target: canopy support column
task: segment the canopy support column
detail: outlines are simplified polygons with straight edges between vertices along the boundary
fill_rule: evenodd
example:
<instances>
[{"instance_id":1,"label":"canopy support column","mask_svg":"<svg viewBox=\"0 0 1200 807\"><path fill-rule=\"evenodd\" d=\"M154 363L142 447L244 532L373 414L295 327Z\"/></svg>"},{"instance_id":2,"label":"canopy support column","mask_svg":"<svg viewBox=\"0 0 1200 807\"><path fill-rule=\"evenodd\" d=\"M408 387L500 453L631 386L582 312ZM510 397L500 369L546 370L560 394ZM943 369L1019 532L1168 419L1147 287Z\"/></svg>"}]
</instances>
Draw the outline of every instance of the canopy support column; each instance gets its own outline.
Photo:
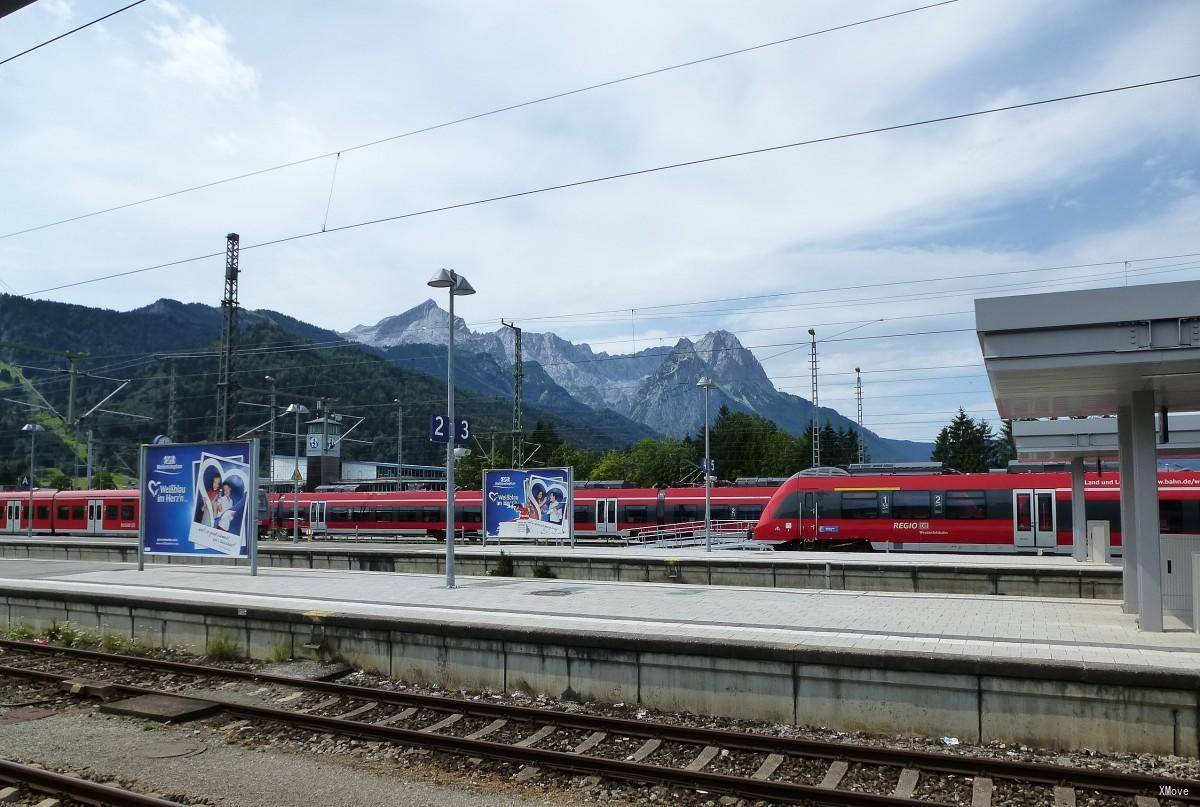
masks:
<instances>
[{"instance_id":1,"label":"canopy support column","mask_svg":"<svg viewBox=\"0 0 1200 807\"><path fill-rule=\"evenodd\" d=\"M1157 453L1155 419L1155 395L1153 391L1137 391L1132 394L1133 457L1135 484L1136 510L1133 540L1136 544L1139 613L1141 630L1159 632L1163 631L1163 611L1161 595L1161 557L1157 473Z\"/></svg>"}]
</instances>

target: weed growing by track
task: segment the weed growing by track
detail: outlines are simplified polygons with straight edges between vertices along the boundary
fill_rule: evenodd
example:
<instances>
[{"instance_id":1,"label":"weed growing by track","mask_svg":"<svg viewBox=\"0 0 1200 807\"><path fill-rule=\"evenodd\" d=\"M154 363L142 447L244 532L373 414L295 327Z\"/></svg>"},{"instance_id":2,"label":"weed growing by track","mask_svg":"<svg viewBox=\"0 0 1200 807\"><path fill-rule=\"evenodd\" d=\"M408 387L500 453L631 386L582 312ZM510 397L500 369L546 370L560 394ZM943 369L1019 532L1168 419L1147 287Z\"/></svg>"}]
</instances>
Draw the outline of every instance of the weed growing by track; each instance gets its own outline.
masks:
<instances>
[{"instance_id":1,"label":"weed growing by track","mask_svg":"<svg viewBox=\"0 0 1200 807\"><path fill-rule=\"evenodd\" d=\"M213 661L226 662L238 660L241 656L237 641L234 637L226 633L222 633L210 638L207 643L205 657Z\"/></svg>"}]
</instances>

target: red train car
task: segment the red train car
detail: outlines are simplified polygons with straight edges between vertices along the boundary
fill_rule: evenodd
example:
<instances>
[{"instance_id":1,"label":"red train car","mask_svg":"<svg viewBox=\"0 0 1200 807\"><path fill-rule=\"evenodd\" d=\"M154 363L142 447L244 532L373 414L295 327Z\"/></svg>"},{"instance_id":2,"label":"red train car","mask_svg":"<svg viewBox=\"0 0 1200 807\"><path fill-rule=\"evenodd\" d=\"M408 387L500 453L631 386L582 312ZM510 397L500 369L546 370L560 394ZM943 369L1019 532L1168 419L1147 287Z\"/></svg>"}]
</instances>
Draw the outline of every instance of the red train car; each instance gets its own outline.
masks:
<instances>
[{"instance_id":1,"label":"red train car","mask_svg":"<svg viewBox=\"0 0 1200 807\"><path fill-rule=\"evenodd\" d=\"M324 492L300 493L296 501L301 529L334 534L443 536L445 519L445 493L440 491L410 491L402 492ZM652 488L576 489L573 516L577 537L615 537L670 524L704 520L704 488L656 489ZM712 490L712 519L756 521L774 492L774 487L727 487ZM460 490L456 495L456 524L472 536L482 531L481 492ZM270 498L270 528L290 530L293 522L293 494L273 494Z\"/></svg>"},{"instance_id":2,"label":"red train car","mask_svg":"<svg viewBox=\"0 0 1200 807\"><path fill-rule=\"evenodd\" d=\"M40 535L136 535L138 531L138 498L135 490L56 491L52 490L38 490L33 493L33 532ZM0 492L0 534L23 534L28 532L30 495L27 491Z\"/></svg>"},{"instance_id":3,"label":"red train car","mask_svg":"<svg viewBox=\"0 0 1200 807\"><path fill-rule=\"evenodd\" d=\"M1071 481L1068 473L999 473L995 474L862 476L793 476L777 490L754 531L754 539L779 548L828 548L981 552L1070 552L1072 542ZM1163 533L1200 533L1200 472L1159 472L1160 523ZM1085 511L1087 519L1108 521L1112 545L1120 546L1119 476L1115 473L1085 474Z\"/></svg>"}]
</instances>

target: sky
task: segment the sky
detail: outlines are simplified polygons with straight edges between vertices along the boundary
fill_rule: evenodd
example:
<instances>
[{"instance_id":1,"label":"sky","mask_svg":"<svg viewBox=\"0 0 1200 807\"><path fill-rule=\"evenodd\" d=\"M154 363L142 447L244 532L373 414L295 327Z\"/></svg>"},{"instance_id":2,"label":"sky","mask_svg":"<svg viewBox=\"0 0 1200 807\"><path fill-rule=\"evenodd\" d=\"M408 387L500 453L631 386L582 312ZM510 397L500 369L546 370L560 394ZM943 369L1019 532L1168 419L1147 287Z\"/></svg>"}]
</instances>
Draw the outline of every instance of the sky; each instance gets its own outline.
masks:
<instances>
[{"instance_id":1,"label":"sky","mask_svg":"<svg viewBox=\"0 0 1200 807\"><path fill-rule=\"evenodd\" d=\"M779 388L809 397L807 328L815 327L820 344L821 402L853 416L853 367L864 370L864 425L888 437L930 440L958 408L995 419L971 314L975 297L1198 278L1200 254L1200 81L1190 81L766 153L324 233L331 228L653 166L1200 72L1200 2L1055 2L968 0L724 58L401 138L399 134L596 83L918 6L922 2L584 2L186 2L150 1L0 67L0 290L125 311L164 297L217 304L222 292L222 257L51 291L51 287L223 251L226 232L242 235L240 301L342 331L401 312L431 296L425 280L439 267L456 268L478 289L457 310L477 330L494 329L502 317L616 354L726 328L751 347ZM43 0L0 20L0 59L123 6L119 0ZM343 151L293 167L31 232L20 230L278 164ZM309 232L318 235L254 249L251 245Z\"/></svg>"}]
</instances>

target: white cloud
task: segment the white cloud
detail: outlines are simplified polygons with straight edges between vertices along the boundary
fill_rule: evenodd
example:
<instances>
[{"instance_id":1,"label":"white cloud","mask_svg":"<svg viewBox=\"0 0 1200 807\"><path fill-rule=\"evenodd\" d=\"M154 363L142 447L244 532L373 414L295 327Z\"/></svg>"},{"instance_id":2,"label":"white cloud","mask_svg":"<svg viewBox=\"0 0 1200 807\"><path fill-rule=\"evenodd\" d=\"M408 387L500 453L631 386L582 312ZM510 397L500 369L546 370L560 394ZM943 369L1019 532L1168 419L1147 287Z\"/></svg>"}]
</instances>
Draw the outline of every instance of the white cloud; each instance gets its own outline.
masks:
<instances>
[{"instance_id":1,"label":"white cloud","mask_svg":"<svg viewBox=\"0 0 1200 807\"><path fill-rule=\"evenodd\" d=\"M168 23L154 25L148 35L151 42L161 53L161 58L150 64L154 73L168 79L196 86L216 96L231 96L239 93L256 91L258 81L258 72L239 58L230 47L231 38L227 30L220 24L196 15L184 16L174 4L165 4L162 8L173 20Z\"/></svg>"}]
</instances>

